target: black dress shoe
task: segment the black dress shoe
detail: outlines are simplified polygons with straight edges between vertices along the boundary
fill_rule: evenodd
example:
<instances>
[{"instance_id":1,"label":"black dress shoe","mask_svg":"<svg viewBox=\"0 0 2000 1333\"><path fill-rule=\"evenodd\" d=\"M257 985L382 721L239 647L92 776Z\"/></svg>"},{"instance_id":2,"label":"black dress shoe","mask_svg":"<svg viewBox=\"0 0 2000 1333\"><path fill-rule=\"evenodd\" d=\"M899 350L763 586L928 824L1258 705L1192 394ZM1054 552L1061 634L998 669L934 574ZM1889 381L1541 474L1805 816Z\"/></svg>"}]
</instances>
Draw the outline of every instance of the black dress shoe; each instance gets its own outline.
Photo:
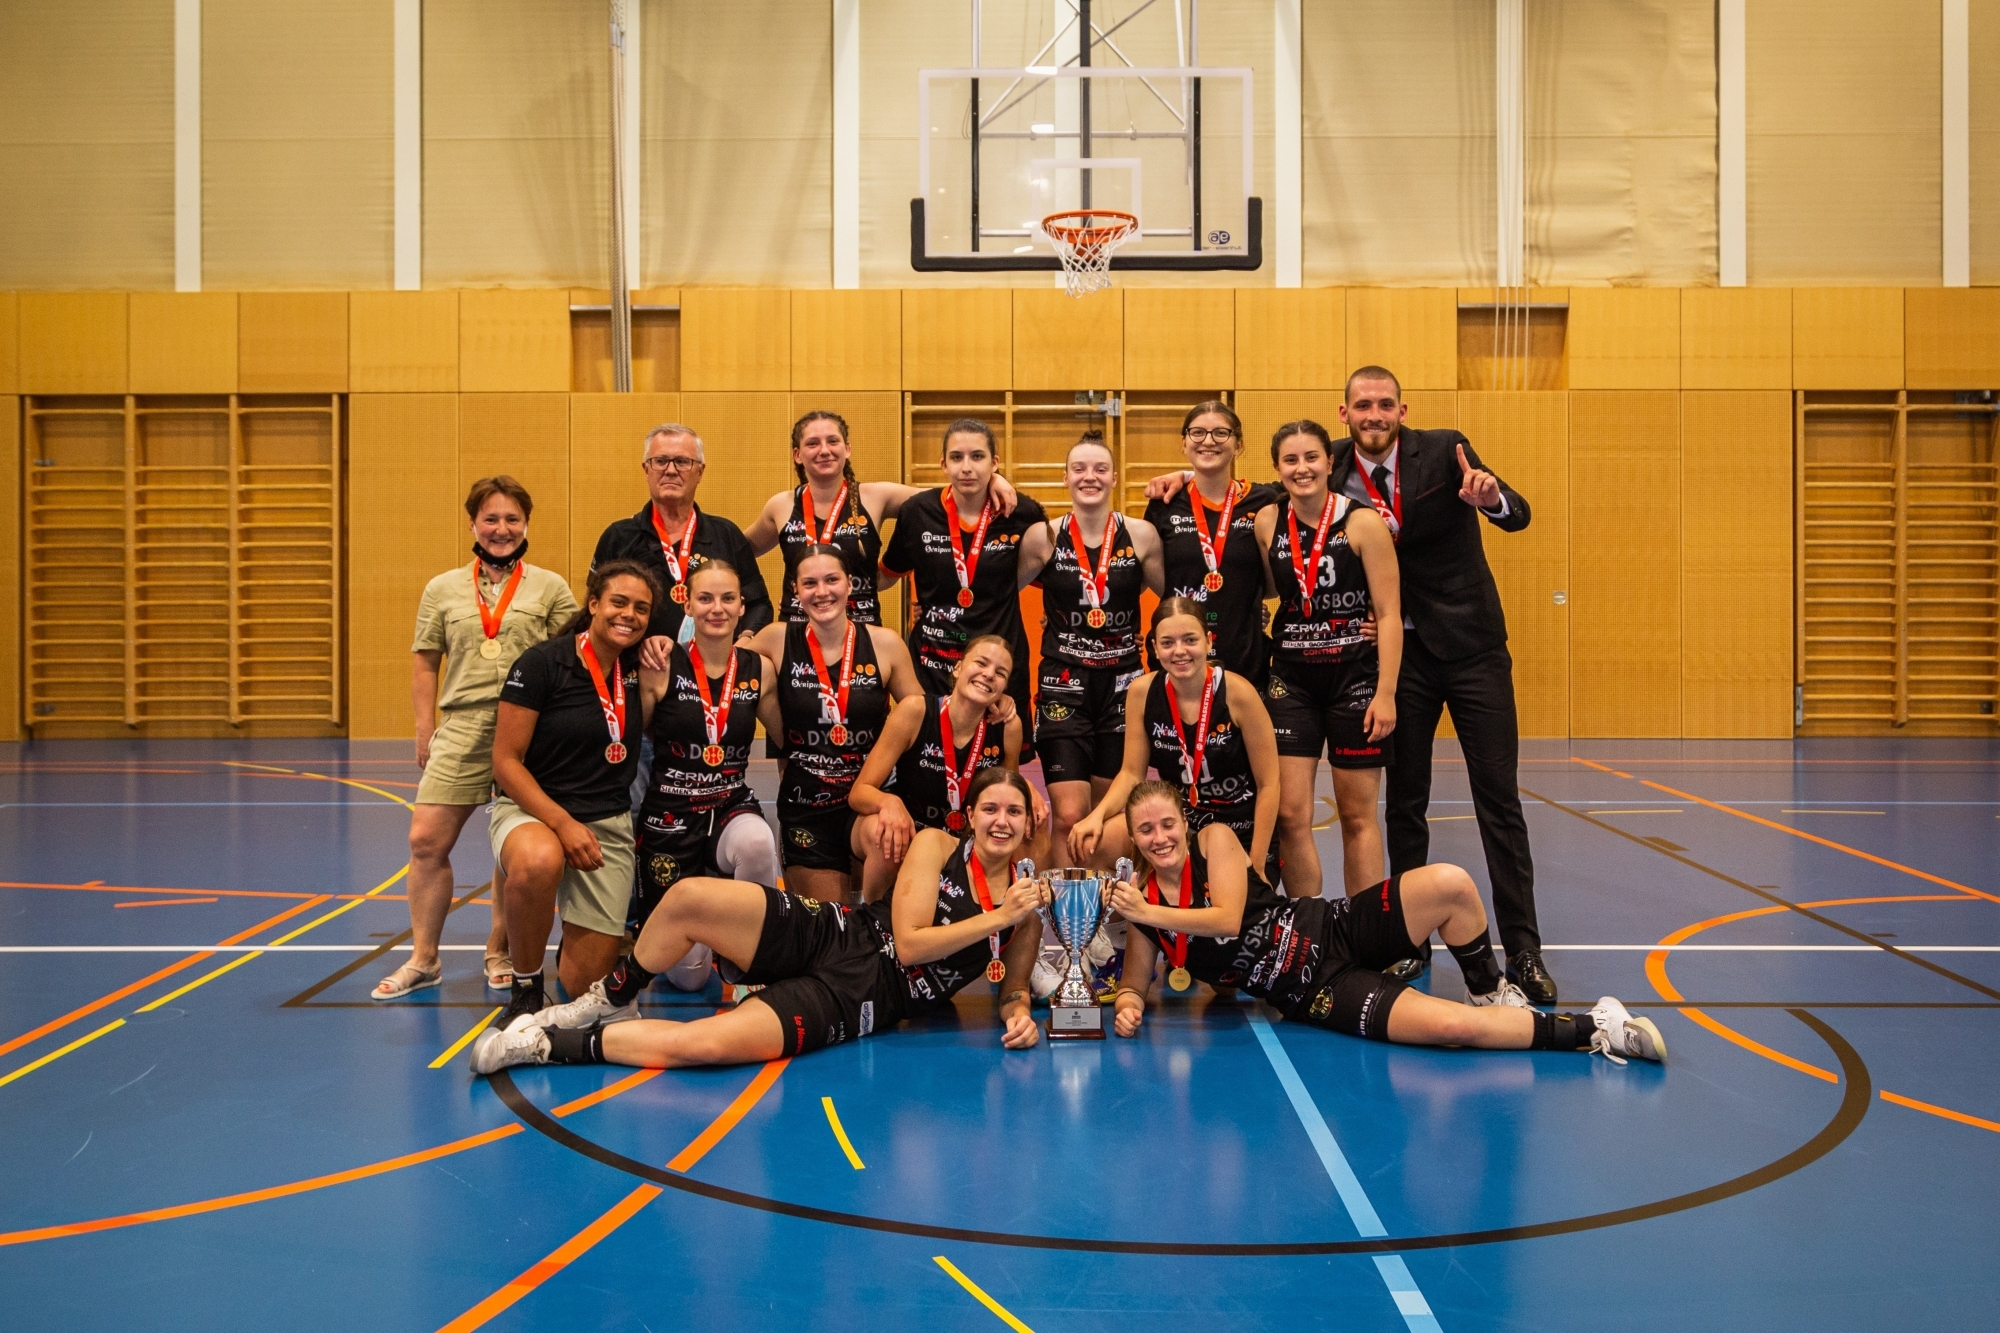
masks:
<instances>
[{"instance_id":1,"label":"black dress shoe","mask_svg":"<svg viewBox=\"0 0 2000 1333\"><path fill-rule=\"evenodd\" d=\"M1518 951L1510 951L1507 958L1506 977L1520 987L1532 1004L1539 1005L1554 1005L1558 998L1557 984L1544 965L1539 948L1525 948Z\"/></svg>"}]
</instances>

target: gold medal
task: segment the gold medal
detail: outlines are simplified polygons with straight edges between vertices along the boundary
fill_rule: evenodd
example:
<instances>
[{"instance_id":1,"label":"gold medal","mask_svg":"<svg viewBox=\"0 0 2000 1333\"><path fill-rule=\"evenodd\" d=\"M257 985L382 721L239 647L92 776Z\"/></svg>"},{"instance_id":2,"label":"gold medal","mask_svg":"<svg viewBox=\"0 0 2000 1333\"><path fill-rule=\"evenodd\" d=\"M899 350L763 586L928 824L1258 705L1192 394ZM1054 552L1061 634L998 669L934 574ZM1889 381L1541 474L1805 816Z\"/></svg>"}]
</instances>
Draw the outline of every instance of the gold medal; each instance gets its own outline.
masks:
<instances>
[{"instance_id":1,"label":"gold medal","mask_svg":"<svg viewBox=\"0 0 2000 1333\"><path fill-rule=\"evenodd\" d=\"M828 739L831 744L838 746L845 746L849 739L849 730L845 725L835 724L828 729Z\"/></svg>"},{"instance_id":2,"label":"gold medal","mask_svg":"<svg viewBox=\"0 0 2000 1333\"><path fill-rule=\"evenodd\" d=\"M1004 980L1005 974L1005 966L1001 959L995 958L990 960L986 968L986 980L997 984Z\"/></svg>"},{"instance_id":3,"label":"gold medal","mask_svg":"<svg viewBox=\"0 0 2000 1333\"><path fill-rule=\"evenodd\" d=\"M724 748L718 744L710 744L703 749L702 756L705 763L712 767L718 767L723 763L725 756Z\"/></svg>"},{"instance_id":4,"label":"gold medal","mask_svg":"<svg viewBox=\"0 0 2000 1333\"><path fill-rule=\"evenodd\" d=\"M1223 577L1219 571L1211 570L1206 575L1203 581L1204 587L1211 592L1221 591L1223 584Z\"/></svg>"},{"instance_id":5,"label":"gold medal","mask_svg":"<svg viewBox=\"0 0 2000 1333\"><path fill-rule=\"evenodd\" d=\"M1086 615L1086 622L1092 629L1103 628L1107 621L1107 616L1101 608L1092 607Z\"/></svg>"},{"instance_id":6,"label":"gold medal","mask_svg":"<svg viewBox=\"0 0 2000 1333\"><path fill-rule=\"evenodd\" d=\"M676 583L671 590L670 597L675 603L684 605L688 599L688 591L685 583Z\"/></svg>"},{"instance_id":7,"label":"gold medal","mask_svg":"<svg viewBox=\"0 0 2000 1333\"><path fill-rule=\"evenodd\" d=\"M626 758L628 753L627 748L622 743L613 742L606 747L605 754L607 761L613 765L621 764Z\"/></svg>"},{"instance_id":8,"label":"gold medal","mask_svg":"<svg viewBox=\"0 0 2000 1333\"><path fill-rule=\"evenodd\" d=\"M491 661L500 658L500 646L496 639L487 638L482 641L478 650L482 658Z\"/></svg>"},{"instance_id":9,"label":"gold medal","mask_svg":"<svg viewBox=\"0 0 2000 1333\"><path fill-rule=\"evenodd\" d=\"M1191 975L1185 967L1173 967L1168 974L1168 984L1174 992L1185 992L1191 987L1192 981Z\"/></svg>"},{"instance_id":10,"label":"gold medal","mask_svg":"<svg viewBox=\"0 0 2000 1333\"><path fill-rule=\"evenodd\" d=\"M974 599L974 595L970 588L961 588L956 595L959 607L968 608L972 606Z\"/></svg>"}]
</instances>

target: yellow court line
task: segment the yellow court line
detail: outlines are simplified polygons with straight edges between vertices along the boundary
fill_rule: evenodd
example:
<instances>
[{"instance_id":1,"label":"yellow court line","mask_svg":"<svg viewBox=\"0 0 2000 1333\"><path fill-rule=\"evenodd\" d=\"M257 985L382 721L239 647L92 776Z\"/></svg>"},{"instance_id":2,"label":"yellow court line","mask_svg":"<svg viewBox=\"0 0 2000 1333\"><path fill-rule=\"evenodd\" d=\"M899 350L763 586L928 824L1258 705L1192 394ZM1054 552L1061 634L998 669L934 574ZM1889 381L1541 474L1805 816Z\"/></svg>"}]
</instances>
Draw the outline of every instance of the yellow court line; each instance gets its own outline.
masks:
<instances>
[{"instance_id":1,"label":"yellow court line","mask_svg":"<svg viewBox=\"0 0 2000 1333\"><path fill-rule=\"evenodd\" d=\"M1427 822L1451 822L1477 819L1477 815L1458 815L1454 816L1427 816Z\"/></svg>"},{"instance_id":2,"label":"yellow court line","mask_svg":"<svg viewBox=\"0 0 2000 1333\"><path fill-rule=\"evenodd\" d=\"M492 1010L453 1043L428 1066L432 1070L443 1068L483 1031L503 1010L505 1006L495 1006Z\"/></svg>"},{"instance_id":3,"label":"yellow court line","mask_svg":"<svg viewBox=\"0 0 2000 1333\"><path fill-rule=\"evenodd\" d=\"M120 1018L0 1078L0 1088L34 1071L116 1029L125 1025L126 1019Z\"/></svg>"},{"instance_id":4,"label":"yellow court line","mask_svg":"<svg viewBox=\"0 0 2000 1333\"><path fill-rule=\"evenodd\" d=\"M1017 1333L1034 1333L1029 1327L996 1301L945 1257L940 1255L934 1257L934 1261L963 1288L997 1317Z\"/></svg>"},{"instance_id":5,"label":"yellow court line","mask_svg":"<svg viewBox=\"0 0 2000 1333\"><path fill-rule=\"evenodd\" d=\"M159 1008L240 966L262 955L262 949L245 953L189 983L140 1007L135 1013L147 1013Z\"/></svg>"},{"instance_id":6,"label":"yellow court line","mask_svg":"<svg viewBox=\"0 0 2000 1333\"><path fill-rule=\"evenodd\" d=\"M406 864L367 893L349 901L338 908L275 940L267 942L271 945L282 945L356 907L368 899L383 893L406 876L409 868Z\"/></svg>"},{"instance_id":7,"label":"yellow court line","mask_svg":"<svg viewBox=\"0 0 2000 1333\"><path fill-rule=\"evenodd\" d=\"M821 1100L827 1118L839 1145L854 1169L863 1170L865 1166L852 1144L836 1112L833 1100L830 1096L823 1096Z\"/></svg>"}]
</instances>

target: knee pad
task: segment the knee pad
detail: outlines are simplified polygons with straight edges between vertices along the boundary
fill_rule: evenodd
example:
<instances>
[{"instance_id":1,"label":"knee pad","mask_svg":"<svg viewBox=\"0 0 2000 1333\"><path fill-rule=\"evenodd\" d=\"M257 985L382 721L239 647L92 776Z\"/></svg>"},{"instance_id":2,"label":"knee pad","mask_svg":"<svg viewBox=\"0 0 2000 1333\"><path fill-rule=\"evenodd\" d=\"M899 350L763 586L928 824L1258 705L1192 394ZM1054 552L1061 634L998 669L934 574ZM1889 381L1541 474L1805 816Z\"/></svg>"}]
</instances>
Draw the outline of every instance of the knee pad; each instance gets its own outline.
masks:
<instances>
[{"instance_id":1,"label":"knee pad","mask_svg":"<svg viewBox=\"0 0 2000 1333\"><path fill-rule=\"evenodd\" d=\"M767 822L760 817L745 815L731 820L718 839L716 850L717 869L727 877L757 883L768 888L777 885L780 870L778 848Z\"/></svg>"}]
</instances>

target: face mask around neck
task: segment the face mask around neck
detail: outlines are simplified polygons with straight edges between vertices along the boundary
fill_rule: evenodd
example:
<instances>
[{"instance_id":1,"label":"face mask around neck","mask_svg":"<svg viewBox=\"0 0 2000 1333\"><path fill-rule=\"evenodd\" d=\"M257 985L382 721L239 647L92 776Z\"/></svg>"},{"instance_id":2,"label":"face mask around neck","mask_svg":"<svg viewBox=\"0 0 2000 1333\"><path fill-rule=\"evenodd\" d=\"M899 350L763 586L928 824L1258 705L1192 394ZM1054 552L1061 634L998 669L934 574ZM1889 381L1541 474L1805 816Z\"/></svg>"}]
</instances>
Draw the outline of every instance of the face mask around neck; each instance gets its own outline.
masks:
<instances>
[{"instance_id":1,"label":"face mask around neck","mask_svg":"<svg viewBox=\"0 0 2000 1333\"><path fill-rule=\"evenodd\" d=\"M475 541L472 547L474 557L492 569L503 572L510 571L525 555L528 549L529 542L524 538L514 549L503 556L494 554Z\"/></svg>"}]
</instances>

